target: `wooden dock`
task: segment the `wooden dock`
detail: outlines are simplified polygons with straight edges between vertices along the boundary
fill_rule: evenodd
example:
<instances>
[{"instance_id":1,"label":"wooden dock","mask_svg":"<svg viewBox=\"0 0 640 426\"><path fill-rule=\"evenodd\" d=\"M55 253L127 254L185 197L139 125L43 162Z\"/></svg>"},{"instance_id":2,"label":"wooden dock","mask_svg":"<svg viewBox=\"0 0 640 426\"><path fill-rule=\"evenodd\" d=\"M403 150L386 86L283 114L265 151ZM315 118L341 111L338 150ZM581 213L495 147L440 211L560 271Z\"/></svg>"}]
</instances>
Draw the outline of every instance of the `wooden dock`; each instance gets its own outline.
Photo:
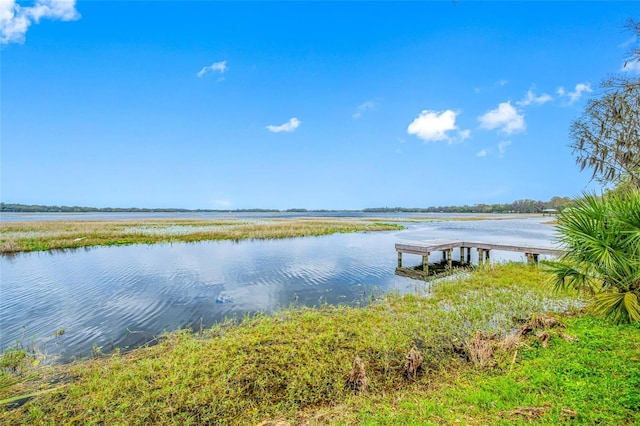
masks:
<instances>
[{"instance_id":1,"label":"wooden dock","mask_svg":"<svg viewBox=\"0 0 640 426\"><path fill-rule=\"evenodd\" d=\"M479 242L434 240L429 242L421 243L399 243L395 245L398 258L396 274L421 279L431 279L449 272L455 267L471 267L471 250L475 248L478 252L478 264L481 265L486 262L490 262L490 252L493 250L525 253L528 264L537 264L540 255L560 256L564 251L552 248ZM403 266L403 253L422 255L422 265L411 267ZM442 258L441 262L429 264L429 255L435 252L442 252ZM458 260L453 259L454 249L460 250Z\"/></svg>"}]
</instances>

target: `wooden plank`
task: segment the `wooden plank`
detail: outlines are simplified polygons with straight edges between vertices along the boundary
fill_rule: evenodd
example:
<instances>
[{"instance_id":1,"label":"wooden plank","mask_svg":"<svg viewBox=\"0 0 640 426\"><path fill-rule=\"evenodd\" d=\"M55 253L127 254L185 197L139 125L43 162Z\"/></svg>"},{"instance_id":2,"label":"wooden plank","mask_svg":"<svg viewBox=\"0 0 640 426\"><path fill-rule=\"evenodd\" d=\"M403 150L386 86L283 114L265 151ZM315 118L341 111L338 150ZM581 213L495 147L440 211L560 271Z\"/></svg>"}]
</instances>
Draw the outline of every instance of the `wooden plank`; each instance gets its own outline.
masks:
<instances>
[{"instance_id":1,"label":"wooden plank","mask_svg":"<svg viewBox=\"0 0 640 426\"><path fill-rule=\"evenodd\" d=\"M433 243L427 244L407 244L399 243L395 244L396 251L400 251L404 253L417 254L423 254L429 252L445 250L456 247L460 246L461 242L455 241L434 241Z\"/></svg>"}]
</instances>

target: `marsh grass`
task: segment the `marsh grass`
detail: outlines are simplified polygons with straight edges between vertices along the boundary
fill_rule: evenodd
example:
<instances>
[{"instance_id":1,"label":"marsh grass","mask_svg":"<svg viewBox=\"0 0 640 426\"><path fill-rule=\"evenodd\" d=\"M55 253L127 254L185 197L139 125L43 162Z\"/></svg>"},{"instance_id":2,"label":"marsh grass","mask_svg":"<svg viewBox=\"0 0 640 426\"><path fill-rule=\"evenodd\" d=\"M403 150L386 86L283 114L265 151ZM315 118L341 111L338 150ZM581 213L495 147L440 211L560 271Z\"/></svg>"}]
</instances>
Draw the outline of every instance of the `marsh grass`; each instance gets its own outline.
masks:
<instances>
[{"instance_id":1,"label":"marsh grass","mask_svg":"<svg viewBox=\"0 0 640 426\"><path fill-rule=\"evenodd\" d=\"M66 386L37 396L19 408L0 413L0 422L7 424L264 424L343 424L565 424L637 424L640 404L640 366L640 329L597 322L579 312L583 302L573 293L549 293L548 276L538 268L514 263L482 268L460 280L438 282L428 293L423 290L408 295L387 295L362 308L323 305L316 308L291 308L269 316L260 315L222 323L196 334L185 331L168 334L155 346L68 365L48 367L41 379L30 382L31 389L46 390L48 381L61 382L54 377L65 377ZM547 350L532 335L503 351L497 351L490 366L473 365L463 348L477 332L492 333L500 340L512 333L531 313L551 310L563 314L564 332L577 338L565 340L550 332ZM357 356L362 362L367 379L367 392L354 393L346 384ZM405 369L408 354L415 347L423 361L415 375L407 377Z\"/></svg>"},{"instance_id":2,"label":"marsh grass","mask_svg":"<svg viewBox=\"0 0 640 426\"><path fill-rule=\"evenodd\" d=\"M302 218L303 219L286 219L243 221L231 219L208 220L202 219L160 219L138 220L114 220L110 221L98 220L4 222L0 226L0 253L12 253L26 251L37 251L74 248L103 245L112 245L147 244L173 242L190 242L220 240L266 239L325 235L337 233L402 229L400 225L363 220Z\"/></svg>"}]
</instances>

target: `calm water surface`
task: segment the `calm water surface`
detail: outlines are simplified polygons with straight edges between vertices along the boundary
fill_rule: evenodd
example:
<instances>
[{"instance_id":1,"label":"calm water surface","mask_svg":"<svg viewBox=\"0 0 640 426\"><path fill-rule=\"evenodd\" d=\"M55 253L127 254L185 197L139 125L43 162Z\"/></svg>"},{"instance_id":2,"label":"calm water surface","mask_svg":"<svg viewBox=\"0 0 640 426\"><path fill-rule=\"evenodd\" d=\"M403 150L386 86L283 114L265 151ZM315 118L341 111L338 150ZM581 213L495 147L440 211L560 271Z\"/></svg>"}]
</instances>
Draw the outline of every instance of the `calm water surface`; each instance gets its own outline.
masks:
<instances>
[{"instance_id":1,"label":"calm water surface","mask_svg":"<svg viewBox=\"0 0 640 426\"><path fill-rule=\"evenodd\" d=\"M106 352L115 348L130 348L149 342L164 331L187 327L207 327L226 318L257 312L269 312L292 305L316 305L322 303L359 303L372 293L415 291L419 282L394 275L396 263L395 243L441 239L461 239L552 247L554 238L553 227L542 223L549 218L525 219L443 222L405 224L408 228L402 231L348 234L266 241L215 242L99 247L68 251L25 253L12 256L0 256L0 345L3 349L22 339L26 343L33 341L52 359L66 360L89 355L93 348L100 347ZM523 259L523 254L492 252L492 261ZM419 263L419 258L405 255L404 264ZM65 335L54 339L50 338L60 327L65 329Z\"/></svg>"}]
</instances>

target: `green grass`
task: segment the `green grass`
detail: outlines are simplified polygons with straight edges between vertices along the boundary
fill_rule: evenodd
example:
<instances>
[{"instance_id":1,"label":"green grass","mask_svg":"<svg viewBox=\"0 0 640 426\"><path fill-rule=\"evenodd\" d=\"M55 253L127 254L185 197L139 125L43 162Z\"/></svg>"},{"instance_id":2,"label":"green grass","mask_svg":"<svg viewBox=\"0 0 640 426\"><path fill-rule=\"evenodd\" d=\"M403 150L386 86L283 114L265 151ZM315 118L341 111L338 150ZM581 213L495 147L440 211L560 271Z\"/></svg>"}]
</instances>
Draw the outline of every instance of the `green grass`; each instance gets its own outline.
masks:
<instances>
[{"instance_id":1,"label":"green grass","mask_svg":"<svg viewBox=\"0 0 640 426\"><path fill-rule=\"evenodd\" d=\"M385 409L361 408L357 419L364 424L452 424L456 423L480 425L489 424L505 425L524 424L637 425L640 420L640 335L640 330L631 326L615 326L589 316L566 319L567 331L580 340L576 342L567 342L559 338L553 338L549 348L545 349L532 340L518 350L515 364L511 367L512 357L506 357L491 370L463 368L454 376L444 380L435 392L418 388L414 392L403 392L392 402L387 399L378 403ZM398 405L393 411L391 404Z\"/></svg>"},{"instance_id":2,"label":"green grass","mask_svg":"<svg viewBox=\"0 0 640 426\"><path fill-rule=\"evenodd\" d=\"M632 425L640 423L640 329L637 325L617 326L579 311L584 302L572 293L550 293L549 278L541 269L515 263L479 269L467 279L438 282L431 292L385 296L365 307L329 306L289 309L270 316L257 316L224 323L200 334L184 332L170 333L155 346L64 366L38 367L39 378L5 390L0 399L52 388L56 390L38 395L21 407L0 412L0 424L257 424L267 421L277 424L427 424L603 424ZM549 348L543 348L534 333L509 350L497 350L490 365L476 366L468 361L463 347L479 331L494 333L500 340L519 328L519 319L545 310L570 313L561 317L567 328L550 330ZM344 387L355 356L363 360L369 382L368 392L357 395ZM402 376L405 357L412 345L416 345L425 361L416 380Z\"/></svg>"}]
</instances>

